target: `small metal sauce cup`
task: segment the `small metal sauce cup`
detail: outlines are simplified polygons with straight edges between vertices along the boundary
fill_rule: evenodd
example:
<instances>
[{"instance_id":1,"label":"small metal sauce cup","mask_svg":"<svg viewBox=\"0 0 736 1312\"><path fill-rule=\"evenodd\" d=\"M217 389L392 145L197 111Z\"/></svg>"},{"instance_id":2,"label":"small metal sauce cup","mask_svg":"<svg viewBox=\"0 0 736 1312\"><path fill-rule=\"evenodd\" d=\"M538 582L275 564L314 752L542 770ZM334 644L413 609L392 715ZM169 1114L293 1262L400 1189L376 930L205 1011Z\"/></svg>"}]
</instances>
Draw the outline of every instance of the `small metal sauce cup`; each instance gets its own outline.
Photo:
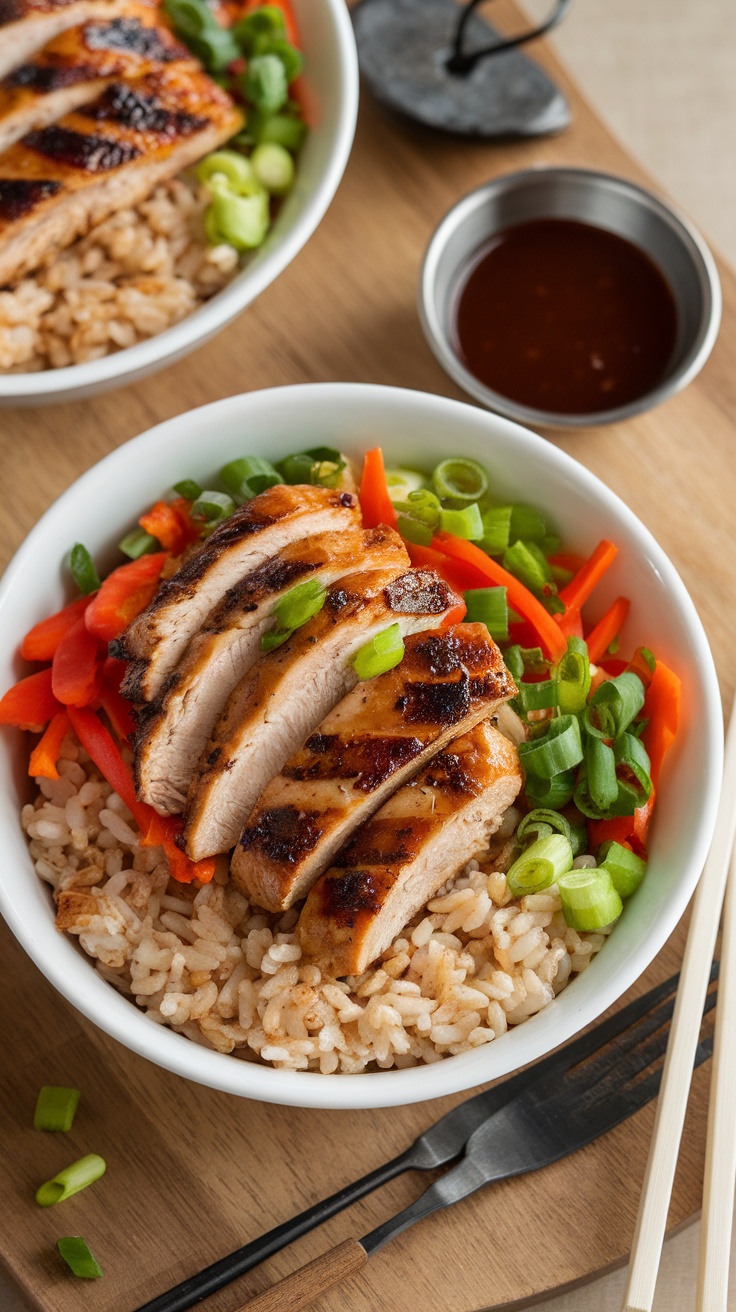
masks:
<instances>
[{"instance_id":1,"label":"small metal sauce cup","mask_svg":"<svg viewBox=\"0 0 736 1312\"><path fill-rule=\"evenodd\" d=\"M624 420L657 404L687 385L699 372L712 350L719 328L721 313L721 287L712 254L695 228L663 200L625 179L585 169L541 167L499 177L472 191L450 210L434 233L427 250L420 275L418 305L421 322L431 349L448 374L469 394L492 411L526 424L556 427L586 427ZM629 240L650 258L667 280L675 300L678 326L675 346L664 377L653 389L623 407L586 414L565 414L528 407L488 388L465 367L453 345L454 303L471 260L492 235L521 223L541 218L568 218L603 228Z\"/></svg>"}]
</instances>

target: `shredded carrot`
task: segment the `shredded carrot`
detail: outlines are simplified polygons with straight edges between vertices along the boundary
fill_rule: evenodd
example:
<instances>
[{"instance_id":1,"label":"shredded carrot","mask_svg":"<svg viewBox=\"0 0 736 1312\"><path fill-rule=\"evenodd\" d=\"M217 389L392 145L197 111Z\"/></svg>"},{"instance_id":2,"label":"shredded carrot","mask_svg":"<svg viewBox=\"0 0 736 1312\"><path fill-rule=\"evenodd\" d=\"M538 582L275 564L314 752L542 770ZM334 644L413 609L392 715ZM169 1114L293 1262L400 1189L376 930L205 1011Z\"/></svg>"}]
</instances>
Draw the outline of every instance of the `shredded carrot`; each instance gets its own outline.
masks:
<instances>
[{"instance_id":1,"label":"shredded carrot","mask_svg":"<svg viewBox=\"0 0 736 1312\"><path fill-rule=\"evenodd\" d=\"M364 462L359 493L359 497L364 526L369 529L384 524L396 529L397 515L389 495L385 475L383 456L381 448L377 447L365 453Z\"/></svg>"},{"instance_id":2,"label":"shredded carrot","mask_svg":"<svg viewBox=\"0 0 736 1312\"><path fill-rule=\"evenodd\" d=\"M630 603L627 598L619 597L586 637L590 662L596 664L604 656L612 642L619 635L629 613Z\"/></svg>"},{"instance_id":3,"label":"shredded carrot","mask_svg":"<svg viewBox=\"0 0 736 1312\"><path fill-rule=\"evenodd\" d=\"M680 716L681 682L678 676L658 659L645 698L642 716L649 720L641 738L650 759L650 772L655 788L658 783L664 758L675 739Z\"/></svg>"},{"instance_id":4,"label":"shredded carrot","mask_svg":"<svg viewBox=\"0 0 736 1312\"><path fill-rule=\"evenodd\" d=\"M28 768L28 775L34 778L40 777L55 780L59 778L57 765L61 746L70 728L70 721L66 709L54 714L45 731L31 753Z\"/></svg>"},{"instance_id":5,"label":"shredded carrot","mask_svg":"<svg viewBox=\"0 0 736 1312\"><path fill-rule=\"evenodd\" d=\"M580 610L619 552L617 546L606 540L602 540L571 581L559 593L561 599L567 609L574 607Z\"/></svg>"},{"instance_id":6,"label":"shredded carrot","mask_svg":"<svg viewBox=\"0 0 736 1312\"><path fill-rule=\"evenodd\" d=\"M485 579L470 566L454 561L439 551L422 545L405 542L412 566L418 569L432 569L459 594L463 595L466 590L485 586Z\"/></svg>"}]
</instances>

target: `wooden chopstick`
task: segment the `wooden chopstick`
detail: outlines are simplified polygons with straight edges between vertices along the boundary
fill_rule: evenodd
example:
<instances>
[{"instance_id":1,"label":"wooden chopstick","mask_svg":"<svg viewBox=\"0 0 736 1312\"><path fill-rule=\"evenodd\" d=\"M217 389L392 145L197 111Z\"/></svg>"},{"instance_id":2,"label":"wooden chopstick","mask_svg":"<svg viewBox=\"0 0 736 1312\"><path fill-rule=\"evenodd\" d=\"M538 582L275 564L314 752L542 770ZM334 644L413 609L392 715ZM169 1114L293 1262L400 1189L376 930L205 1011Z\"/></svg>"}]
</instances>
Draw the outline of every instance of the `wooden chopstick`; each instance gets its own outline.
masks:
<instances>
[{"instance_id":1,"label":"wooden chopstick","mask_svg":"<svg viewBox=\"0 0 736 1312\"><path fill-rule=\"evenodd\" d=\"M693 911L681 971L680 980L637 1221L622 1312L651 1312L680 1142L687 1104L702 1014L715 945L736 826L736 702L735 698L727 733L723 780L713 839L694 900Z\"/></svg>"},{"instance_id":2,"label":"wooden chopstick","mask_svg":"<svg viewBox=\"0 0 736 1312\"><path fill-rule=\"evenodd\" d=\"M736 1173L736 851L732 857L723 917L714 1055L711 1078L696 1304L696 1312L727 1312L728 1282Z\"/></svg>"}]
</instances>

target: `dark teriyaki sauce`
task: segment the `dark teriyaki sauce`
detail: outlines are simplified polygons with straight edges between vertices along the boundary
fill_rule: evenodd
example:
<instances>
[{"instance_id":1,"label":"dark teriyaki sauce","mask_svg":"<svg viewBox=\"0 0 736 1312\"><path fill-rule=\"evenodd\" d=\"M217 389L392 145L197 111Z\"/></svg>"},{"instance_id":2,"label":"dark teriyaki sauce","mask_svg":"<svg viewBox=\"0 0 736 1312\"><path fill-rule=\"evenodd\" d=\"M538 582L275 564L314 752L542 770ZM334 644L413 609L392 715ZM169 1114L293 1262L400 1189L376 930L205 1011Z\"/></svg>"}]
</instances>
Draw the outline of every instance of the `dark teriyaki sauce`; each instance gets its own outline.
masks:
<instances>
[{"instance_id":1,"label":"dark teriyaki sauce","mask_svg":"<svg viewBox=\"0 0 736 1312\"><path fill-rule=\"evenodd\" d=\"M656 265L630 241L598 227L567 219L546 219L522 223L496 235L477 252L461 282L454 308L454 348L467 369L489 388L528 407L560 414L584 414L611 410L641 398L663 379L676 342L677 312L671 289Z\"/></svg>"}]
</instances>

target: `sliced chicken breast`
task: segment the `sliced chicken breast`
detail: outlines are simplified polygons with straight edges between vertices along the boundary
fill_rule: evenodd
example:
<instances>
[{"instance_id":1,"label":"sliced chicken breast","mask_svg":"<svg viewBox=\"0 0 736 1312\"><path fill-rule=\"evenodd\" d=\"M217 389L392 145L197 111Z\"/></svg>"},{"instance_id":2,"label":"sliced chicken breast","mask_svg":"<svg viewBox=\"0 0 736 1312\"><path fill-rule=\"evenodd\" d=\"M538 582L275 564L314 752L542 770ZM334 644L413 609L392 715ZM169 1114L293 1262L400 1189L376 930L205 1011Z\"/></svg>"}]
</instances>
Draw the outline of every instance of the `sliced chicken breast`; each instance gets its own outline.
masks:
<instances>
[{"instance_id":1,"label":"sliced chicken breast","mask_svg":"<svg viewBox=\"0 0 736 1312\"><path fill-rule=\"evenodd\" d=\"M28 132L48 125L93 99L115 80L141 77L162 66L177 64L177 68L199 69L199 64L185 47L175 40L168 29L156 24L156 13L149 9L130 4L128 15L92 20L63 32L28 61L16 66L0 83L0 152ZM4 37L0 29L0 45Z\"/></svg>"},{"instance_id":2,"label":"sliced chicken breast","mask_svg":"<svg viewBox=\"0 0 736 1312\"><path fill-rule=\"evenodd\" d=\"M36 51L51 41L60 33L89 19L100 18L104 19L127 14L131 12L131 0L0 0L0 78L23 63ZM153 12L158 7L152 2L149 6Z\"/></svg>"},{"instance_id":3,"label":"sliced chicken breast","mask_svg":"<svg viewBox=\"0 0 736 1312\"><path fill-rule=\"evenodd\" d=\"M262 657L231 695L201 758L199 775L193 781L188 798L184 836L188 854L212 855L232 848L263 789L331 709L358 681L351 661L358 649L395 621L405 634L436 627L448 610L459 604L459 599L433 571L411 570L405 573L393 568L357 573L343 579L329 590L323 609L282 646Z\"/></svg>"},{"instance_id":4,"label":"sliced chicken breast","mask_svg":"<svg viewBox=\"0 0 736 1312\"><path fill-rule=\"evenodd\" d=\"M422 906L486 844L521 788L522 776L515 747L486 720L439 752L414 780L403 786L344 848L332 867L312 888L301 913L298 930L303 951L314 959L323 971L337 977L361 974L391 943Z\"/></svg>"},{"instance_id":5,"label":"sliced chicken breast","mask_svg":"<svg viewBox=\"0 0 736 1312\"><path fill-rule=\"evenodd\" d=\"M0 286L33 269L111 213L141 201L160 181L182 170L232 136L242 124L242 116L227 94L202 71L181 70L174 64L129 83L115 82L96 100L46 127L28 134L0 155Z\"/></svg>"},{"instance_id":6,"label":"sliced chicken breast","mask_svg":"<svg viewBox=\"0 0 736 1312\"><path fill-rule=\"evenodd\" d=\"M514 695L516 688L485 625L478 623L411 635L406 641L404 658L398 667L351 690L268 786L250 816L233 855L231 873L235 883L261 906L273 911L282 910L306 895L317 878L330 864L352 833L399 787L449 741L490 715L502 700Z\"/></svg>"},{"instance_id":7,"label":"sliced chicken breast","mask_svg":"<svg viewBox=\"0 0 736 1312\"><path fill-rule=\"evenodd\" d=\"M136 618L113 649L114 654L133 661L122 690L133 701L150 701L159 693L167 676L173 670L210 612L239 581L289 544L323 532L339 532L362 525L358 501L354 494L318 487L278 485L263 492L234 512L160 589L149 607Z\"/></svg>"},{"instance_id":8,"label":"sliced chicken breast","mask_svg":"<svg viewBox=\"0 0 736 1312\"><path fill-rule=\"evenodd\" d=\"M404 569L409 559L399 535L385 526L367 532L352 526L344 531L323 533L291 544L247 575L226 593L221 603L208 616L200 632L193 637L181 662L168 678L160 697L141 713L135 745L136 783L139 795L164 815L183 811L189 785L216 720L231 692L261 654L261 638L274 622L272 615L276 603L300 582L315 579L327 587L359 567L366 569L389 566Z\"/></svg>"}]
</instances>

